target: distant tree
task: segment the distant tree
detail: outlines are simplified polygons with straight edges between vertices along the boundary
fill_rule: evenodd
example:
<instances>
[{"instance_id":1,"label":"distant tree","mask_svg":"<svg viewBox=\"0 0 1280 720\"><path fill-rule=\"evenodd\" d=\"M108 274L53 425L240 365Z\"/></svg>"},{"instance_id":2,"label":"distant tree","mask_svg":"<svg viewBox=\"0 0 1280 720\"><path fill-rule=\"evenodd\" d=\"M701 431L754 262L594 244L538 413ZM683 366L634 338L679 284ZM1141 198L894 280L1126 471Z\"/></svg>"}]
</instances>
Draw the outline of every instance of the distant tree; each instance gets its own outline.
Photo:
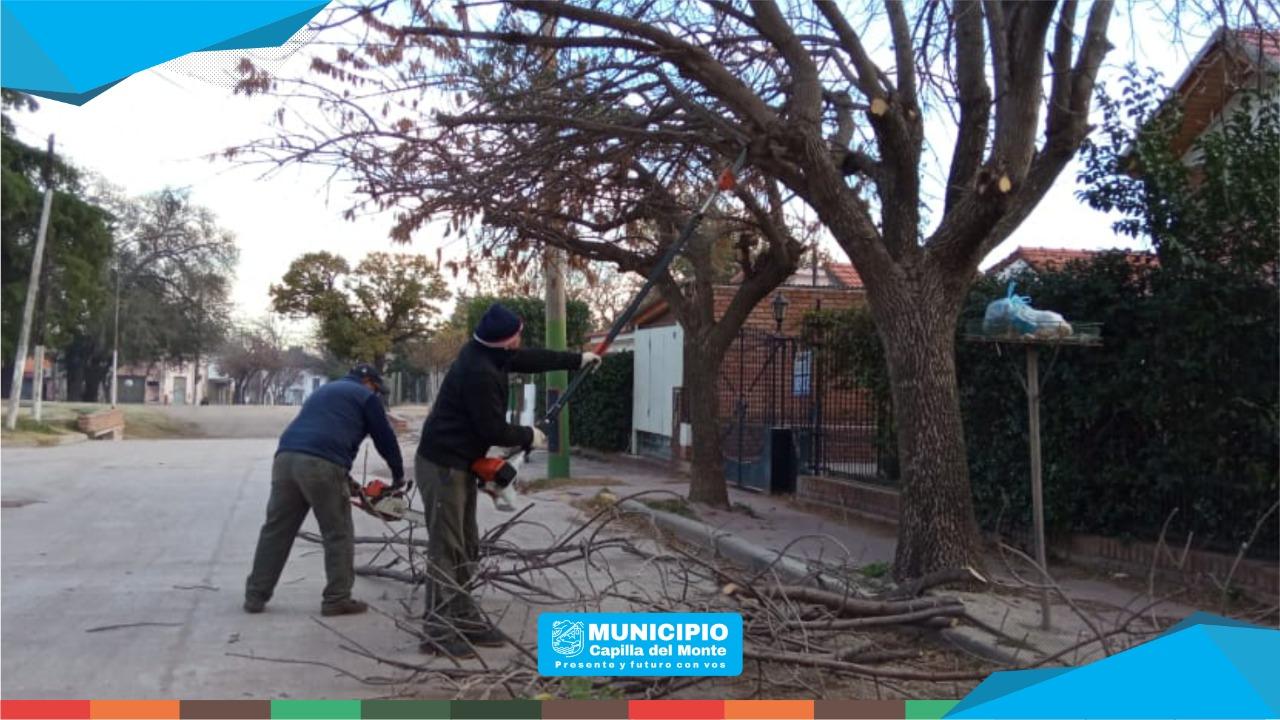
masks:
<instances>
[{"instance_id":1,"label":"distant tree","mask_svg":"<svg viewBox=\"0 0 1280 720\"><path fill-rule=\"evenodd\" d=\"M383 369L388 354L397 344L430 336L433 321L439 314L438 303L448 299L450 294L435 265L425 256L411 254L371 253L353 268L343 258L328 252L305 253L294 260L280 283L271 285L272 308L275 312L298 318L306 317L318 320L320 341L335 357L348 361L365 360Z\"/></svg>"},{"instance_id":2,"label":"distant tree","mask_svg":"<svg viewBox=\"0 0 1280 720\"><path fill-rule=\"evenodd\" d=\"M112 254L111 215L85 191L80 172L56 154L53 163L54 198L47 237L33 341L55 350L66 349L76 338L93 331L93 318L107 302L110 282L105 272ZM47 150L26 145L13 136L14 128L7 111L19 109L33 110L38 106L29 96L4 89L0 162L0 290L3 321L2 344L5 389L7 393L22 315L42 203Z\"/></svg>"},{"instance_id":3,"label":"distant tree","mask_svg":"<svg viewBox=\"0 0 1280 720\"><path fill-rule=\"evenodd\" d=\"M95 191L100 203L111 211L114 221L116 267L108 281L114 286L118 277L120 312L120 363L150 363L167 360L198 362L221 344L230 325L230 287L239 253L233 235L219 225L213 211L193 203L188 192L169 188L140 198L130 198L103 181ZM98 383L93 378L104 378L109 368L115 325L114 302L110 299L99 308L73 362L69 364L69 374L85 378L71 382L85 400L96 399Z\"/></svg>"},{"instance_id":4,"label":"distant tree","mask_svg":"<svg viewBox=\"0 0 1280 720\"><path fill-rule=\"evenodd\" d=\"M542 298L523 296L492 296L460 297L450 321L451 325L463 329L468 337L490 305L500 302L524 320L522 342L525 347L545 348L545 303ZM575 349L581 347L592 328L590 308L581 300L568 300L566 304L566 327L568 348Z\"/></svg>"},{"instance_id":5,"label":"distant tree","mask_svg":"<svg viewBox=\"0 0 1280 720\"><path fill-rule=\"evenodd\" d=\"M225 375L233 380L235 388L234 402L238 404L263 404L275 398L294 382L301 370L297 356L291 356L288 339L281 325L268 316L255 321L243 324L231 331L216 353L218 366Z\"/></svg>"}]
</instances>

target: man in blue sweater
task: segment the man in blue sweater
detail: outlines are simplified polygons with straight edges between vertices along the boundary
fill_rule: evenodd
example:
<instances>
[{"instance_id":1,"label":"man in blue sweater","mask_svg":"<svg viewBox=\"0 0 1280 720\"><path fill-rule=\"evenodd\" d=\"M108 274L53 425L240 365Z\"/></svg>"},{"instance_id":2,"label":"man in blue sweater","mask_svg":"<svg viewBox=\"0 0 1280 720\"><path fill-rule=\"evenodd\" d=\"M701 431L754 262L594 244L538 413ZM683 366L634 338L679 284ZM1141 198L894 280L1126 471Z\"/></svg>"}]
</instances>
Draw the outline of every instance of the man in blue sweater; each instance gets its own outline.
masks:
<instances>
[{"instance_id":1,"label":"man in blue sweater","mask_svg":"<svg viewBox=\"0 0 1280 720\"><path fill-rule=\"evenodd\" d=\"M392 490L404 489L404 472L400 449L378 394L382 392L382 379L374 366L359 364L340 380L326 384L313 392L280 439L272 469L272 485L265 523L261 530L252 570L246 582L244 610L250 613L261 613L272 595L290 553L292 543L309 510L314 513L323 538L327 584L323 591L322 616L364 613L368 605L350 596L354 581L354 537L351 513L349 472L365 437L369 435L392 473Z\"/></svg>"}]
</instances>

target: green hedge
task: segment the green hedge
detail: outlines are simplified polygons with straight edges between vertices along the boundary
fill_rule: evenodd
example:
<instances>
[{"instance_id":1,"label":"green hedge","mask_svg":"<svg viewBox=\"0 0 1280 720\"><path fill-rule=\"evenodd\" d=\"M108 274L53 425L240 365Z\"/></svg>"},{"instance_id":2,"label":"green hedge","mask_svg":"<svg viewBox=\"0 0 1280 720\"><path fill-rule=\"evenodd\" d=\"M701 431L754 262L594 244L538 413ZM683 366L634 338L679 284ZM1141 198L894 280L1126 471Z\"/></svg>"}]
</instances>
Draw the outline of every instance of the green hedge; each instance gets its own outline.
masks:
<instances>
[{"instance_id":1,"label":"green hedge","mask_svg":"<svg viewBox=\"0 0 1280 720\"><path fill-rule=\"evenodd\" d=\"M1193 546L1233 552L1280 494L1280 448L1277 403L1280 392L1280 313L1274 281L1264 273L1253 278L1226 267L1201 267L1194 276L1135 265L1119 252L1054 272L1018 277L1017 293L1031 297L1034 307L1059 311L1070 320L1103 322L1103 347L1041 350L1041 430L1046 522L1051 535L1078 532L1153 540L1176 507L1168 536L1180 543L1193 532ZM1031 525L1027 399L1016 373L1025 374L1025 353L1021 346L996 346L957 340L957 371L975 505L980 525L989 530L1021 532ZM850 359L847 376L884 395L887 381L882 357L865 310L827 312L810 318L811 328L821 328L830 353ZM984 278L973 287L958 324L961 335L970 320L981 320L987 303L1006 294L1007 284ZM1280 540L1273 517L1249 551L1252 556L1275 557ZM885 456L893 455L895 437L885 431L877 435Z\"/></svg>"},{"instance_id":2,"label":"green hedge","mask_svg":"<svg viewBox=\"0 0 1280 720\"><path fill-rule=\"evenodd\" d=\"M1030 296L1035 307L1056 310L1071 320L1103 322L1104 347L1042 350L1042 449L1047 525L1051 531L1072 531L1153 540L1176 508L1168 533L1182 541L1192 532L1194 546L1234 552L1278 496L1280 471L1276 400L1280 393L1280 324L1275 287L1264 277L1250 279L1211 267L1195 279L1136 266L1116 252L1089 264L1073 264L1058 272L1020 277L1017 292ZM999 517L1004 527L1020 528L1030 524L1027 398L1013 371L1025 372L1025 352L1009 346L1001 356L992 345L959 342L957 362L973 489L980 522L991 529ZM981 317L987 302L1004 294L1005 285L988 280L974 288L960 323ZM1254 553L1274 557L1278 549L1277 523L1269 522L1255 545Z\"/></svg>"},{"instance_id":3,"label":"green hedge","mask_svg":"<svg viewBox=\"0 0 1280 720\"><path fill-rule=\"evenodd\" d=\"M632 352L619 352L605 356L599 369L586 379L570 403L571 415L571 444L608 452L624 451L629 448L632 428L633 356Z\"/></svg>"}]
</instances>

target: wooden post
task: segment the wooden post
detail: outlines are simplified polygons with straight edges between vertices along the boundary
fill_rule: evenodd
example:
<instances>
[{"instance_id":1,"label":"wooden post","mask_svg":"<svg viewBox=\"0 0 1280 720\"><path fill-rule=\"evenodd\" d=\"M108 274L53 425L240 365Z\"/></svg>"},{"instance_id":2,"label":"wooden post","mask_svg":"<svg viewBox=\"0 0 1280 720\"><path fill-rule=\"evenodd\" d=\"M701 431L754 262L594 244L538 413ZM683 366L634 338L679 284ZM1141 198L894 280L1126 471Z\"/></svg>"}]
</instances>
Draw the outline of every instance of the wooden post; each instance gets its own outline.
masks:
<instances>
[{"instance_id":1,"label":"wooden post","mask_svg":"<svg viewBox=\"0 0 1280 720\"><path fill-rule=\"evenodd\" d=\"M1038 348L1034 345L1027 345L1027 390L1029 418L1031 479L1036 559L1044 576L1041 581L1043 585L1048 585L1048 572L1046 555L1040 432L1040 401L1038 367ZM1041 589L1041 628L1047 630L1051 627L1049 593L1048 587Z\"/></svg>"}]
</instances>

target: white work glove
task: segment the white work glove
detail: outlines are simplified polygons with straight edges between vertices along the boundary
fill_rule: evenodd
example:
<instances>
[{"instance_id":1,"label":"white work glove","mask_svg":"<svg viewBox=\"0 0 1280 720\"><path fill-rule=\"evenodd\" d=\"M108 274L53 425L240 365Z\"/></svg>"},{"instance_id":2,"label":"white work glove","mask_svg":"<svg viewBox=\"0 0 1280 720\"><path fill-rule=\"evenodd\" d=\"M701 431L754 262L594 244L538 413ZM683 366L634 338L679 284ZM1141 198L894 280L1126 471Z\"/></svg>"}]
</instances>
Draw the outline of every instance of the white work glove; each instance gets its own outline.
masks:
<instances>
[{"instance_id":1,"label":"white work glove","mask_svg":"<svg viewBox=\"0 0 1280 720\"><path fill-rule=\"evenodd\" d=\"M601 364L601 357L595 353L591 352L583 352L581 355L581 364L580 369L586 369L593 366Z\"/></svg>"},{"instance_id":2,"label":"white work glove","mask_svg":"<svg viewBox=\"0 0 1280 720\"><path fill-rule=\"evenodd\" d=\"M530 427L532 434L532 439L528 449L536 450L541 449L545 449L548 447L548 443L546 435L542 430L536 427Z\"/></svg>"}]
</instances>

